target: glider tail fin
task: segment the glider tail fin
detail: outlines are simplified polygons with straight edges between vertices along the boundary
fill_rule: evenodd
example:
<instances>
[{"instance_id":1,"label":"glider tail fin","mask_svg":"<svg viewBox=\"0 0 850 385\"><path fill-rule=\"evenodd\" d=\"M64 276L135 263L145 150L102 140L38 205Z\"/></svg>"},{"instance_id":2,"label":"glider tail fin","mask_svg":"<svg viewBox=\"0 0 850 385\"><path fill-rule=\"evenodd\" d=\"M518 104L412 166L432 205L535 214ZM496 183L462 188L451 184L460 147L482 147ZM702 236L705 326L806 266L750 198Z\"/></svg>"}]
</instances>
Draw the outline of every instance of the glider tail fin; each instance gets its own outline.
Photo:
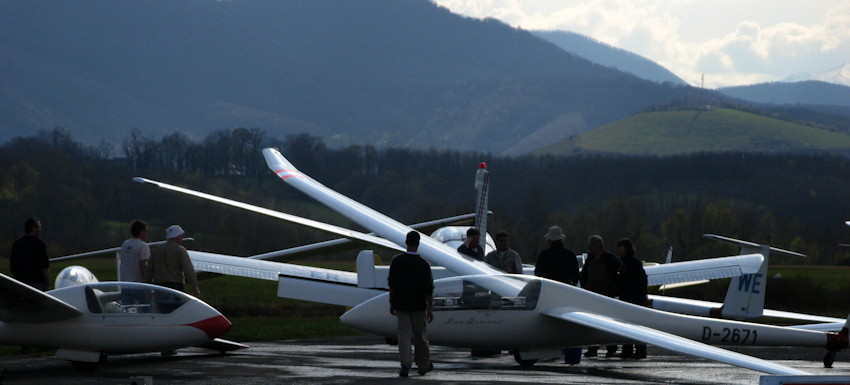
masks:
<instances>
[{"instance_id":1,"label":"glider tail fin","mask_svg":"<svg viewBox=\"0 0 850 385\"><path fill-rule=\"evenodd\" d=\"M477 199L475 222L474 227L479 230L483 234L487 234L487 228L488 203L489 187L489 172L485 163L483 161L476 172L475 181L475 188L478 194Z\"/></svg>"},{"instance_id":2,"label":"glider tail fin","mask_svg":"<svg viewBox=\"0 0 850 385\"><path fill-rule=\"evenodd\" d=\"M766 245L758 245L758 247L748 246L742 246L740 254L762 254L764 259L757 273L738 276L731 279L721 312L722 318L742 320L761 317L763 313L765 297L767 286L766 277L770 251L770 247Z\"/></svg>"},{"instance_id":3,"label":"glider tail fin","mask_svg":"<svg viewBox=\"0 0 850 385\"><path fill-rule=\"evenodd\" d=\"M764 255L764 260L757 273L736 277L731 280L723 306L720 310L722 318L742 319L759 317L763 315L767 281L766 280L767 268L770 254L806 257L799 253L746 241L712 234L704 234L704 237L717 241L739 246L741 254L751 254L756 253Z\"/></svg>"}]
</instances>

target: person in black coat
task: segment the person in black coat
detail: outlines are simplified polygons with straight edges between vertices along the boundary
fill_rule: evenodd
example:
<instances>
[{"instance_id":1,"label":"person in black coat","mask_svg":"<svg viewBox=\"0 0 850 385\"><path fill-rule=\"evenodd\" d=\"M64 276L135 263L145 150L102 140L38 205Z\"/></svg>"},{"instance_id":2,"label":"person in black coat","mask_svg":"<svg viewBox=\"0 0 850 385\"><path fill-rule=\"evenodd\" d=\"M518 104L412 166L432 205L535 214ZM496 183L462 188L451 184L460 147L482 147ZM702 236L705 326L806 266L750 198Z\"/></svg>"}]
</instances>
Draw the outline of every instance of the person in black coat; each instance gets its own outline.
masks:
<instances>
[{"instance_id":1,"label":"person in black coat","mask_svg":"<svg viewBox=\"0 0 850 385\"><path fill-rule=\"evenodd\" d=\"M480 231L475 228L469 228L466 233L466 238L462 244L456 249L461 253L477 260L483 260L485 256L485 251L480 242Z\"/></svg>"},{"instance_id":2,"label":"person in black coat","mask_svg":"<svg viewBox=\"0 0 850 385\"><path fill-rule=\"evenodd\" d=\"M581 287L587 290L609 297L613 298L619 295L618 276L621 262L617 256L605 250L604 241L600 235L593 235L588 238L588 247L587 258L581 271L580 277ZM606 345L606 357L613 357L617 356L617 345ZM598 347L594 346L590 346L585 354L586 357L595 357L598 353Z\"/></svg>"},{"instance_id":3,"label":"person in black coat","mask_svg":"<svg viewBox=\"0 0 850 385\"><path fill-rule=\"evenodd\" d=\"M430 349L427 337L427 323L433 322L433 293L434 289L433 278L430 266L418 253L420 234L415 231L410 231L406 237L407 250L403 253L395 256L391 261L388 278L390 306L390 313L397 317L398 347L400 357L401 369L398 376L407 377L412 364L416 363L419 375L423 375L434 369L430 357ZM412 344L415 349L415 354L412 350Z\"/></svg>"},{"instance_id":4,"label":"person in black coat","mask_svg":"<svg viewBox=\"0 0 850 385\"><path fill-rule=\"evenodd\" d=\"M564 235L561 228L557 226L552 226L544 236L546 244L546 248L539 253L534 275L551 279L575 286L579 278L579 273L578 264L574 252L566 248L563 244Z\"/></svg>"},{"instance_id":5,"label":"person in black coat","mask_svg":"<svg viewBox=\"0 0 850 385\"><path fill-rule=\"evenodd\" d=\"M627 238L622 238L617 243L618 250L621 257L622 263L618 273L618 281L621 300L630 303L642 306L648 306L647 287L647 276L643 267L642 261L636 257L636 249L631 239ZM621 358L634 358L639 359L646 358L646 344L629 345L623 345Z\"/></svg>"},{"instance_id":6,"label":"person in black coat","mask_svg":"<svg viewBox=\"0 0 850 385\"><path fill-rule=\"evenodd\" d=\"M41 222L34 218L29 218L24 224L25 235L17 240L13 243L10 258L10 269L13 278L17 280L40 290L45 291L50 290L51 276L49 265L49 260L46 243L40 239L42 228Z\"/></svg>"}]
</instances>

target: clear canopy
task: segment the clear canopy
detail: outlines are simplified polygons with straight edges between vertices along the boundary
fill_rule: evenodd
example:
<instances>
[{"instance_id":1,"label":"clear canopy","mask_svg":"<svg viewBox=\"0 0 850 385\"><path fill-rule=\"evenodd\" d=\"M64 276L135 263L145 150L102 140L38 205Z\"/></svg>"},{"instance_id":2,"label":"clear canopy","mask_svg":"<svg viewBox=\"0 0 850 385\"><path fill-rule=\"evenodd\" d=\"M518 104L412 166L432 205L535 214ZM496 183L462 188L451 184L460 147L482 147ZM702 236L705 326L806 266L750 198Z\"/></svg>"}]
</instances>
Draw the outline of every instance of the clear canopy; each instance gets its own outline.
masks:
<instances>
[{"instance_id":1,"label":"clear canopy","mask_svg":"<svg viewBox=\"0 0 850 385\"><path fill-rule=\"evenodd\" d=\"M155 313L164 314L172 312L190 300L189 296L181 292L163 287L147 284L122 282L118 283L100 283L87 285L85 289L88 308L91 313Z\"/></svg>"},{"instance_id":2,"label":"clear canopy","mask_svg":"<svg viewBox=\"0 0 850 385\"><path fill-rule=\"evenodd\" d=\"M539 296L541 284L539 280L531 276L515 275L481 275L477 276L468 276L444 279L435 282L434 301L434 311L441 311L482 309L499 310L531 310L535 308Z\"/></svg>"}]
</instances>

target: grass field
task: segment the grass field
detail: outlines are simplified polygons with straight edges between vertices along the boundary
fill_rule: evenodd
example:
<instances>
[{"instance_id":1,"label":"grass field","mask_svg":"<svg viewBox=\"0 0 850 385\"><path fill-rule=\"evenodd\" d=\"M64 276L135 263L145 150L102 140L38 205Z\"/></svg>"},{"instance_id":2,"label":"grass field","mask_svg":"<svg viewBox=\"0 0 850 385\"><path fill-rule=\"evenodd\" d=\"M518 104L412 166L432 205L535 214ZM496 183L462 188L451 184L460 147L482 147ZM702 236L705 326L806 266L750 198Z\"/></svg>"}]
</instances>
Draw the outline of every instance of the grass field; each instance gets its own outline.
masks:
<instances>
[{"instance_id":1,"label":"grass field","mask_svg":"<svg viewBox=\"0 0 850 385\"><path fill-rule=\"evenodd\" d=\"M634 115L584 133L575 138L566 139L537 151L537 153L558 154L569 154L577 149L605 152L638 155L662 155L689 154L699 152L750 151L755 147L765 151L802 151L815 150L826 151L850 148L850 136L843 134L815 128L736 110L717 108L706 110L683 110L650 112Z\"/></svg>"}]
</instances>

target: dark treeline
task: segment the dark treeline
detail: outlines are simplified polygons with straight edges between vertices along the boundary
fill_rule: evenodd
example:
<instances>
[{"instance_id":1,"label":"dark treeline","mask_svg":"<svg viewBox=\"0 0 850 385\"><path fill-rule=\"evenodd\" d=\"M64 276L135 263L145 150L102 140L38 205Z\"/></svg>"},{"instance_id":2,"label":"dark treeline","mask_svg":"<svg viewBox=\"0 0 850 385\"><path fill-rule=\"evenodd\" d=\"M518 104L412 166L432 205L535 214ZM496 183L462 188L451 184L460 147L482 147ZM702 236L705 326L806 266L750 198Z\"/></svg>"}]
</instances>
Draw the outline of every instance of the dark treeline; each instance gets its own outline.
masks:
<instances>
[{"instance_id":1,"label":"dark treeline","mask_svg":"<svg viewBox=\"0 0 850 385\"><path fill-rule=\"evenodd\" d=\"M850 237L850 230L842 223L849 218L850 160L832 155L704 154L670 157L603 156L588 155L564 157L544 156L498 157L489 154L431 150L379 149L363 146L329 149L320 138L300 134L281 139L267 137L261 129L217 130L198 143L179 133L156 140L135 132L125 140L122 157L110 158L108 149L82 146L61 129L9 141L0 148L0 256L7 257L12 241L21 235L24 220L32 215L42 219L51 254L56 256L115 246L127 237L127 223L134 218L146 219L153 227L152 240L161 239L164 228L178 222L197 240L192 248L246 256L328 239L327 235L252 213L132 182L133 176L142 176L293 214L345 226L355 225L280 182L267 167L259 150L268 146L278 147L298 167L326 185L408 224L474 211L473 177L479 162L486 161L491 172L491 233L503 228L512 234L512 243L527 262L534 262L547 226L558 224L566 230L568 245L580 253L589 234L602 234L610 244L624 236L634 237L644 260L662 261L668 247L674 247L675 260L734 254L736 248L706 241L701 234L712 233L764 243L808 254L809 259L774 258L774 264L847 264L850 258L838 245ZM336 257L353 258L353 252Z\"/></svg>"}]
</instances>

